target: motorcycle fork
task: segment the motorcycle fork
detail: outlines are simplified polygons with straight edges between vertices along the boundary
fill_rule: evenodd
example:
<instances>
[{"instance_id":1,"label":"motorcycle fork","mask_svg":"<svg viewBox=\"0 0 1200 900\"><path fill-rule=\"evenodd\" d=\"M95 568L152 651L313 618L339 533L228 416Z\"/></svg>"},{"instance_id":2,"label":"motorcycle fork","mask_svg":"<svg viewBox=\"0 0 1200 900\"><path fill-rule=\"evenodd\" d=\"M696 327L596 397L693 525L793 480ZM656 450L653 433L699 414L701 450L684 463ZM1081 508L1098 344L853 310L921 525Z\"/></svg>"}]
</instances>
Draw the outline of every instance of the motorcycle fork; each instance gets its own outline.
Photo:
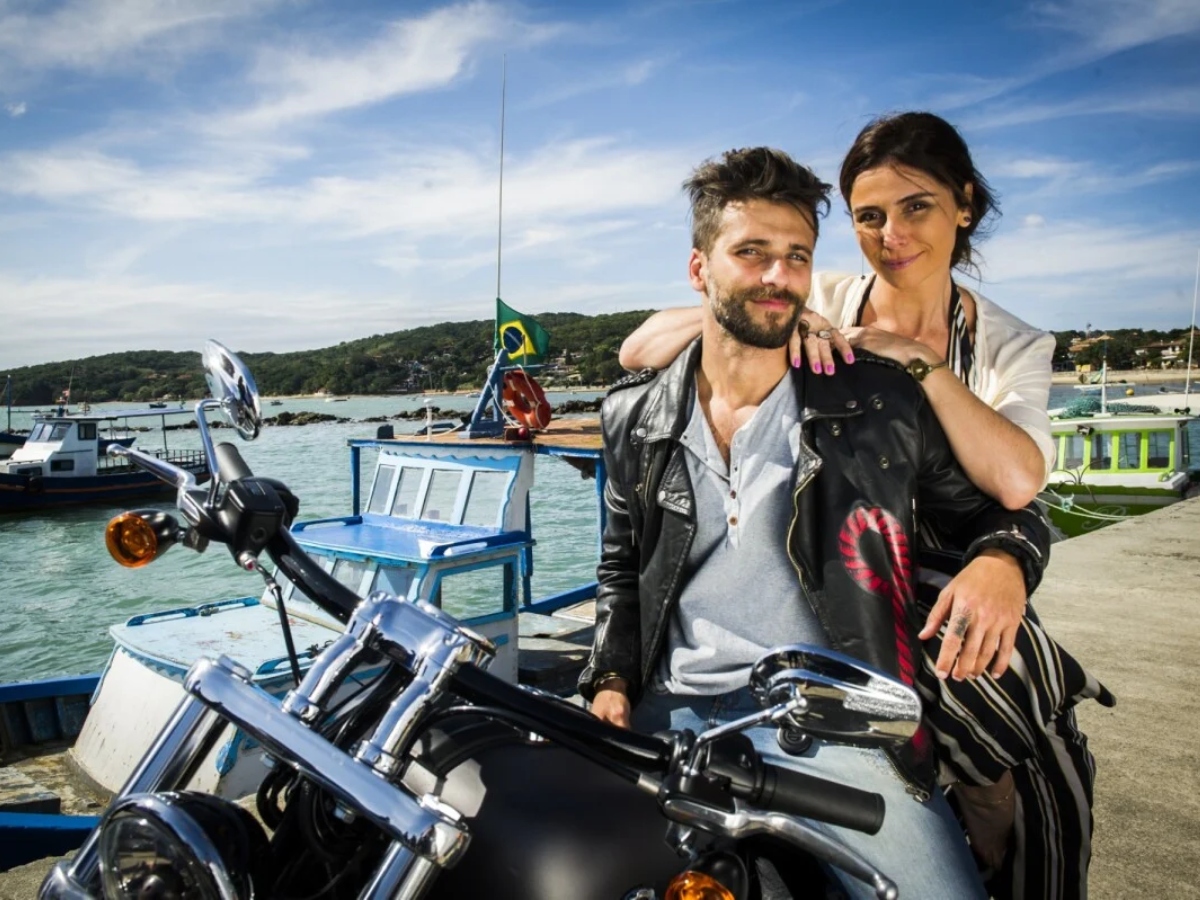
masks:
<instances>
[{"instance_id":1,"label":"motorcycle fork","mask_svg":"<svg viewBox=\"0 0 1200 900\"><path fill-rule=\"evenodd\" d=\"M188 783L202 759L209 753L218 740L226 722L196 697L188 696L182 700L169 721L113 801L132 794L181 789ZM75 886L99 890L99 827L91 833L70 863L60 863L50 877L57 881L64 877Z\"/></svg>"}]
</instances>

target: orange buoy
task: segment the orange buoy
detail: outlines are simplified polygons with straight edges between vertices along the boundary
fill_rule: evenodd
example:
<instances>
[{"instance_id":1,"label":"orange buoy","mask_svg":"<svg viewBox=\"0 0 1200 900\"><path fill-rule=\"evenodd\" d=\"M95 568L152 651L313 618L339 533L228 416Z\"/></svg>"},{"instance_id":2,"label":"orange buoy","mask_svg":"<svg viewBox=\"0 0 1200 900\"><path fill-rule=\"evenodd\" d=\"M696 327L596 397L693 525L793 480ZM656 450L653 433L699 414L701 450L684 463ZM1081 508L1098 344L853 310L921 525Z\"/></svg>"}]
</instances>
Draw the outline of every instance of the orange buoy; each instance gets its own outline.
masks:
<instances>
[{"instance_id":1,"label":"orange buoy","mask_svg":"<svg viewBox=\"0 0 1200 900\"><path fill-rule=\"evenodd\" d=\"M503 380L502 400L509 414L516 420L530 429L545 429L551 420L551 410L542 387L525 370L515 369L505 372Z\"/></svg>"}]
</instances>

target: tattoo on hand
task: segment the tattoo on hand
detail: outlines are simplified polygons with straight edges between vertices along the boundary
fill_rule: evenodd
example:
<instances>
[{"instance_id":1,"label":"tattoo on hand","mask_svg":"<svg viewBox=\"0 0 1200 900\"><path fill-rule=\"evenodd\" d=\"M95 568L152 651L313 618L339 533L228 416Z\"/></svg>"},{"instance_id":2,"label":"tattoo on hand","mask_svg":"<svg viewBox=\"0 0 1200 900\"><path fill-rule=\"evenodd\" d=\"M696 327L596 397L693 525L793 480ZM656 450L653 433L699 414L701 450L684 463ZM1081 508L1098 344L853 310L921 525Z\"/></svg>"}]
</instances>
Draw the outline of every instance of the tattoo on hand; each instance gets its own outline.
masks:
<instances>
[{"instance_id":1,"label":"tattoo on hand","mask_svg":"<svg viewBox=\"0 0 1200 900\"><path fill-rule=\"evenodd\" d=\"M970 620L970 616L966 614L960 614L954 618L952 629L953 635L959 638L963 638L967 632Z\"/></svg>"}]
</instances>

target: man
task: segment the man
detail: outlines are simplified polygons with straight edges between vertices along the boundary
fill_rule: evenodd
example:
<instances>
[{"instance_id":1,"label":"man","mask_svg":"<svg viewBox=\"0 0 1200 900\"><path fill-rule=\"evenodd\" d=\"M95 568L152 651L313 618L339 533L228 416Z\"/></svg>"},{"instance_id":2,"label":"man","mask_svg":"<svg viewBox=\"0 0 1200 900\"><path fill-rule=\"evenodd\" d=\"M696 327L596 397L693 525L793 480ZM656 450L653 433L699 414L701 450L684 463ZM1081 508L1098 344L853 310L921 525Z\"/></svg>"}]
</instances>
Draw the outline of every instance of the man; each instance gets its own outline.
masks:
<instances>
[{"instance_id":1,"label":"man","mask_svg":"<svg viewBox=\"0 0 1200 900\"><path fill-rule=\"evenodd\" d=\"M745 688L750 667L760 654L781 643L808 642L838 649L913 684L918 643L912 572L917 516L930 519L966 546L965 567L943 592L951 626L945 642L973 658L998 648L980 646L978 623L1017 622L1043 567L1049 537L1040 516L1030 510L1007 512L978 491L959 469L912 373L876 357L817 380L789 366L784 349L808 294L820 209L828 207L828 186L779 151L758 148L731 152L700 167L686 185L692 198L693 238L688 280L703 298L701 339L662 373L645 372L608 396L603 409L608 514L600 566L595 646L579 687L597 716L621 726L634 723L646 729L691 727L698 732L754 708ZM822 826L853 845L913 897L981 897L985 895L962 835L934 781L932 756L923 733L900 752L887 754L815 742L801 757L782 756L771 729L759 728L749 735L771 760L882 793L889 804L884 829L874 837ZM844 886L854 895L869 896L864 885L850 879Z\"/></svg>"}]
</instances>

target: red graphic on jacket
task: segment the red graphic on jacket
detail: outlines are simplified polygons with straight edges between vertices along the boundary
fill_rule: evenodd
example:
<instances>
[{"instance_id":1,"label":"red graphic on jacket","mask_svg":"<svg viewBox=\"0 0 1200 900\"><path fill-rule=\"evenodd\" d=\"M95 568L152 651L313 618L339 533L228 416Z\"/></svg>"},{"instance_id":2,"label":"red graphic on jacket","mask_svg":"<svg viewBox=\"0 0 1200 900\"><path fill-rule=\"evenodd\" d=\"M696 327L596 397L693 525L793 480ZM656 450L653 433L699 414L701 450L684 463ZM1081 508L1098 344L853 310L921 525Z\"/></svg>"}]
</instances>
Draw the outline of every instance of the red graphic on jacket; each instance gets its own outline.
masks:
<instances>
[{"instance_id":1,"label":"red graphic on jacket","mask_svg":"<svg viewBox=\"0 0 1200 900\"><path fill-rule=\"evenodd\" d=\"M901 522L885 509L860 507L854 510L846 520L839 534L839 545L845 569L858 585L869 594L887 600L892 605L895 643L900 681L914 687L916 678L913 648L909 638L907 624L914 600L914 564L907 537ZM927 734L922 727L914 736L913 743L920 751L926 746ZM878 535L879 541L872 540L870 535Z\"/></svg>"}]
</instances>

